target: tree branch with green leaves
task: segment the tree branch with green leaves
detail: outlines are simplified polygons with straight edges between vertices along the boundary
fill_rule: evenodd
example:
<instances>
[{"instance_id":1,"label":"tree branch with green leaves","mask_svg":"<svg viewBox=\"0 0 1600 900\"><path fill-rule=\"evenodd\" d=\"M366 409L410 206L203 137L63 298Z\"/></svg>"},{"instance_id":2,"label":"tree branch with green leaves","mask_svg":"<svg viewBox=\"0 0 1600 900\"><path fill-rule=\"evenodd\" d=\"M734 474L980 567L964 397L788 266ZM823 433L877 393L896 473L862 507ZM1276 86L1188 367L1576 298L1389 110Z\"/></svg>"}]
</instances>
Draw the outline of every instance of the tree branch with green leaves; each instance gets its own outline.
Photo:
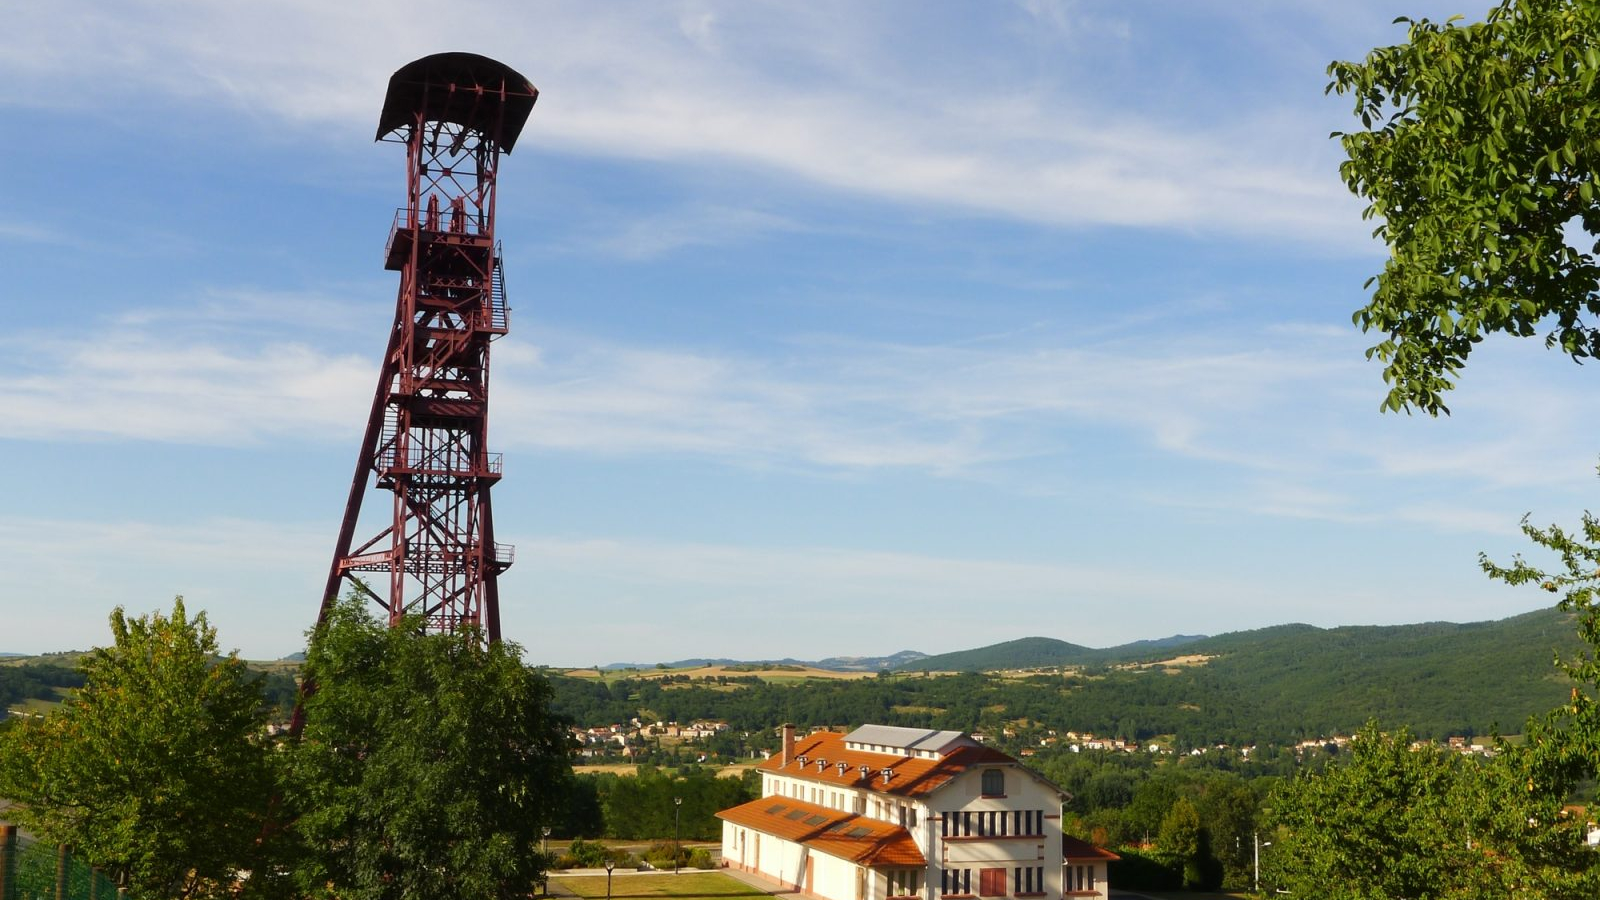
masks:
<instances>
[{"instance_id":1,"label":"tree branch with green leaves","mask_svg":"<svg viewBox=\"0 0 1600 900\"><path fill-rule=\"evenodd\" d=\"M1477 24L1399 18L1407 27L1407 42L1373 50L1360 62L1333 62L1328 90L1351 98L1364 130L1335 134L1348 158L1339 170L1350 190L1368 202L1363 215L1377 223L1374 233L1392 252L1382 271L1367 282L1372 299L1352 317L1361 329L1381 336L1366 354L1384 363L1385 410L1449 413L1444 399L1475 345L1494 332L1524 337L1546 331L1546 343L1578 362L1600 354L1600 263L1594 238L1600 234L1600 97L1594 89L1600 72L1600 5L1586 0L1505 0Z\"/></svg>"}]
</instances>

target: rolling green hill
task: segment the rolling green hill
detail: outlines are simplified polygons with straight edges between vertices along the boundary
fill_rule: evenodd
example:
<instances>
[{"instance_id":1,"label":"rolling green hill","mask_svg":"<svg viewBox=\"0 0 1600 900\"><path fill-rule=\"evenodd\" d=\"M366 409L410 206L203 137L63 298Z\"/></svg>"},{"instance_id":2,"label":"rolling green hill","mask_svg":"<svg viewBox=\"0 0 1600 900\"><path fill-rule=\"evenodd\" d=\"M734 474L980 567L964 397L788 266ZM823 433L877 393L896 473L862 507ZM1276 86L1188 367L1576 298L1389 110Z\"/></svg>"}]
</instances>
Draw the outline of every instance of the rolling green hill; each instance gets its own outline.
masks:
<instances>
[{"instance_id":1,"label":"rolling green hill","mask_svg":"<svg viewBox=\"0 0 1600 900\"><path fill-rule=\"evenodd\" d=\"M1027 637L966 651L961 651L926 657L894 667L894 671L977 672L1082 665L1106 660L1108 651L1094 649L1047 637Z\"/></svg>"},{"instance_id":2,"label":"rolling green hill","mask_svg":"<svg viewBox=\"0 0 1600 900\"><path fill-rule=\"evenodd\" d=\"M906 669L937 671L996 671L1055 668L1071 673L1072 690L1059 690L1045 677L1033 681L1059 695L1056 705L1097 726L1135 734L1178 732L1241 736L1256 730L1280 736L1325 734L1356 727L1369 717L1435 734L1481 734L1493 727L1518 732L1527 717L1560 704L1569 687L1551 662L1555 651L1569 653L1580 646L1571 616L1551 608L1495 622L1319 628L1301 623L1227 634L1134 652L1135 645L1099 650L1038 638L927 658ZM1182 655L1182 665L1150 665Z\"/></svg>"}]
</instances>

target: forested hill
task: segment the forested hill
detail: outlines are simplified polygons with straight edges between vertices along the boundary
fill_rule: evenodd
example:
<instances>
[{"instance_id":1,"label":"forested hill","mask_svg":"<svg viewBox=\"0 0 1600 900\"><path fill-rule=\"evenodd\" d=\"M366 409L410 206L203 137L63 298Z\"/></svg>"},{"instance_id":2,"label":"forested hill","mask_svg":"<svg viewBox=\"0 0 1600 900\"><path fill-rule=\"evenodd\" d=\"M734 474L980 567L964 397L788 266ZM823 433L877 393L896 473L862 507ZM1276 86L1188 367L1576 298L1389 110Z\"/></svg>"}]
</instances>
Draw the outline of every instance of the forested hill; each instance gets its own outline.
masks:
<instances>
[{"instance_id":1,"label":"forested hill","mask_svg":"<svg viewBox=\"0 0 1600 900\"><path fill-rule=\"evenodd\" d=\"M1008 671L935 676L906 672L866 680L767 684L755 679L698 680L681 674L668 681L615 677L605 682L553 676L559 710L583 726L623 722L634 716L667 720L721 719L753 734L787 720L807 725L851 726L865 722L1020 734L1075 730L1140 741L1172 735L1180 746L1285 742L1351 732L1373 717L1386 727L1407 725L1424 737L1520 732L1527 717L1553 709L1568 696L1569 687L1552 664L1552 648L1570 651L1579 646L1571 617L1553 609L1490 623L1334 628L1294 625L1223 635L1147 652L1143 661L1100 661L1061 665L1040 653L1062 642L1020 641L996 646L1024 651L995 666Z\"/></svg>"},{"instance_id":2,"label":"forested hill","mask_svg":"<svg viewBox=\"0 0 1600 900\"><path fill-rule=\"evenodd\" d=\"M1348 626L1329 629L1303 624L1288 624L1209 637L1181 635L1097 649L1046 637L1028 637L975 649L924 657L895 667L895 671L978 672L1060 667L1091 667L1117 663L1157 662L1179 655L1216 657L1237 655L1249 665L1273 668L1296 664L1339 666L1353 662L1411 670L1417 664L1445 663L1465 655L1489 654L1518 666L1535 660L1548 664L1553 649L1578 646L1571 617L1551 608L1498 621L1461 624L1442 622L1392 626Z\"/></svg>"},{"instance_id":3,"label":"forested hill","mask_svg":"<svg viewBox=\"0 0 1600 900\"><path fill-rule=\"evenodd\" d=\"M897 671L977 672L1064 666L1078 666L1170 656L1173 650L1207 639L1203 636L1176 635L1165 639L1139 641L1118 647L1099 649L1086 647L1053 638L1027 637L971 650L922 657L893 667Z\"/></svg>"}]
</instances>

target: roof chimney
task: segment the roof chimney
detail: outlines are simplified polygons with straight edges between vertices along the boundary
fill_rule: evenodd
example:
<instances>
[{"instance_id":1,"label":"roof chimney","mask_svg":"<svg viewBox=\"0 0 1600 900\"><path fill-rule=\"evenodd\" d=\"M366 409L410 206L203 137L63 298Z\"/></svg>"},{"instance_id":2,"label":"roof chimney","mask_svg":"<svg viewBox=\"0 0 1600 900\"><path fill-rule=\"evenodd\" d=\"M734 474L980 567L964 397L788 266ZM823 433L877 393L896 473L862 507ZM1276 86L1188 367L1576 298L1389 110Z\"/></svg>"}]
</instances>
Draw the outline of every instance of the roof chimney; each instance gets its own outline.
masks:
<instances>
[{"instance_id":1,"label":"roof chimney","mask_svg":"<svg viewBox=\"0 0 1600 900\"><path fill-rule=\"evenodd\" d=\"M794 755L795 727L793 723L786 723L781 726L782 744L781 764L786 766Z\"/></svg>"}]
</instances>

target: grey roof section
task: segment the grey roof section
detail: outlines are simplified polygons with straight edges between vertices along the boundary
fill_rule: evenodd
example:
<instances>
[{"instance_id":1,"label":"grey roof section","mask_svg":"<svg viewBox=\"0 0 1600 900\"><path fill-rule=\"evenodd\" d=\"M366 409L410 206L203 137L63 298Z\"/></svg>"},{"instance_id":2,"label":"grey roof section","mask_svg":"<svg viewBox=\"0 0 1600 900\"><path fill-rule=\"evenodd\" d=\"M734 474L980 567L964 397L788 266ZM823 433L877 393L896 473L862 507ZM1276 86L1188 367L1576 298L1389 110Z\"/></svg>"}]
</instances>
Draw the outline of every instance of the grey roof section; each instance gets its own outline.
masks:
<instances>
[{"instance_id":1,"label":"grey roof section","mask_svg":"<svg viewBox=\"0 0 1600 900\"><path fill-rule=\"evenodd\" d=\"M907 727L868 724L864 725L845 735L844 739L847 744L853 743L879 745L896 748L937 752L941 754L960 746L978 746L978 743L961 731L938 731Z\"/></svg>"}]
</instances>

